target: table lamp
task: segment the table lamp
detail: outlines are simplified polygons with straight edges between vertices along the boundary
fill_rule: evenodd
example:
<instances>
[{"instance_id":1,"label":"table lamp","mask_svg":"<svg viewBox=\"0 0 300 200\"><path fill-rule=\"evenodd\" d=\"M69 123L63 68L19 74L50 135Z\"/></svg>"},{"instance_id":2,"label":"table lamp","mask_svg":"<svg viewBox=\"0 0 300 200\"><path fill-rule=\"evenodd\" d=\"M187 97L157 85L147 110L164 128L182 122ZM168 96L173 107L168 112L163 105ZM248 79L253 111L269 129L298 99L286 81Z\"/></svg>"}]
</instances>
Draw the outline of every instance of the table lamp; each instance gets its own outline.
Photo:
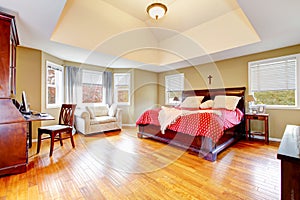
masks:
<instances>
[{"instance_id":1,"label":"table lamp","mask_svg":"<svg viewBox=\"0 0 300 200\"><path fill-rule=\"evenodd\" d=\"M246 102L248 102L248 109L251 114L252 112L252 108L251 107L253 102L255 102L255 97L252 95L247 95L245 99Z\"/></svg>"},{"instance_id":2,"label":"table lamp","mask_svg":"<svg viewBox=\"0 0 300 200\"><path fill-rule=\"evenodd\" d=\"M173 99L173 103L174 102L176 106L179 105L180 101L178 97L176 95Z\"/></svg>"}]
</instances>

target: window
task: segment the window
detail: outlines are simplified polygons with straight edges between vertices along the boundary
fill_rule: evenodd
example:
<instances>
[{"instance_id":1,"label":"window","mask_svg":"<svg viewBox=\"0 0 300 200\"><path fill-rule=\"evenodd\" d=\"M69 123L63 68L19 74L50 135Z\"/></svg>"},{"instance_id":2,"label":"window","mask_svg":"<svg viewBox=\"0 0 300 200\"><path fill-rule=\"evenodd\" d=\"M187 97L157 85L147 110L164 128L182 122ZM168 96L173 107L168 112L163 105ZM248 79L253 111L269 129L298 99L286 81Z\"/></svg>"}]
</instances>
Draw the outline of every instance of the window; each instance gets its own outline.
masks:
<instances>
[{"instance_id":1,"label":"window","mask_svg":"<svg viewBox=\"0 0 300 200\"><path fill-rule=\"evenodd\" d=\"M46 107L49 108L55 108L60 107L63 102L64 94L64 79L63 81L64 74L63 67L54 63L47 61L46 62L46 82L47 80L46 89Z\"/></svg>"},{"instance_id":2,"label":"window","mask_svg":"<svg viewBox=\"0 0 300 200\"><path fill-rule=\"evenodd\" d=\"M178 103L178 102L182 100L182 92L184 89L184 74L182 73L178 74L170 75L165 76L165 103L168 105L174 105Z\"/></svg>"},{"instance_id":3,"label":"window","mask_svg":"<svg viewBox=\"0 0 300 200\"><path fill-rule=\"evenodd\" d=\"M130 105L130 73L115 73L114 76L114 102L115 102L121 105Z\"/></svg>"},{"instance_id":4,"label":"window","mask_svg":"<svg viewBox=\"0 0 300 200\"><path fill-rule=\"evenodd\" d=\"M265 104L269 107L295 107L298 105L297 100L297 56L292 56L282 57L264 60L252 62L249 63L248 70L250 92L254 95L256 100L255 104Z\"/></svg>"},{"instance_id":5,"label":"window","mask_svg":"<svg viewBox=\"0 0 300 200\"><path fill-rule=\"evenodd\" d=\"M93 71L87 70L83 70L82 73L82 103L102 103L103 101L103 85L102 72Z\"/></svg>"}]
</instances>

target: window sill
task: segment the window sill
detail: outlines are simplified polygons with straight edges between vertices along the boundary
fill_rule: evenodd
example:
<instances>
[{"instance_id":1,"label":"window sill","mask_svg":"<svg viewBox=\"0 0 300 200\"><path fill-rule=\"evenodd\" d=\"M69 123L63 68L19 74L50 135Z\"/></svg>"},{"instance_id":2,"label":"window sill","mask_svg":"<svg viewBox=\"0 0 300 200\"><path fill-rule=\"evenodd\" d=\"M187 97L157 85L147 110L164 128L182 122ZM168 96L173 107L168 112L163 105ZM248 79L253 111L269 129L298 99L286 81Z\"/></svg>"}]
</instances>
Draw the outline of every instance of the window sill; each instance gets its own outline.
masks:
<instances>
[{"instance_id":1,"label":"window sill","mask_svg":"<svg viewBox=\"0 0 300 200\"><path fill-rule=\"evenodd\" d=\"M266 106L266 110L300 110L300 107L292 106L286 106L288 107L284 106Z\"/></svg>"}]
</instances>

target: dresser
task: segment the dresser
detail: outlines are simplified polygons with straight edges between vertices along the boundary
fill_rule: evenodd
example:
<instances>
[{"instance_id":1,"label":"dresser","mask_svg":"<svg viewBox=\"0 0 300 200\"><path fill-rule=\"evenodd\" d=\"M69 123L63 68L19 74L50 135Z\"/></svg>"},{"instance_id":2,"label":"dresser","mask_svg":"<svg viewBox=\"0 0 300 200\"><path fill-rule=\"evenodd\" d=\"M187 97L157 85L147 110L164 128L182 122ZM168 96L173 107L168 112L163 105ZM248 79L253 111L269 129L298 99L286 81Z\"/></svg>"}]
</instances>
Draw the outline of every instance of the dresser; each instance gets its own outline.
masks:
<instances>
[{"instance_id":1,"label":"dresser","mask_svg":"<svg viewBox=\"0 0 300 200\"><path fill-rule=\"evenodd\" d=\"M281 142L277 154L277 158L281 160L281 199L284 200L286 199L291 200L300 200L300 126L292 125L287 125Z\"/></svg>"},{"instance_id":2,"label":"dresser","mask_svg":"<svg viewBox=\"0 0 300 200\"><path fill-rule=\"evenodd\" d=\"M24 172L26 171L28 161L27 148L27 136L26 132L27 128L27 123L19 111L13 103L10 97L16 93L16 47L19 43L16 29L14 16L0 12L0 176Z\"/></svg>"}]
</instances>

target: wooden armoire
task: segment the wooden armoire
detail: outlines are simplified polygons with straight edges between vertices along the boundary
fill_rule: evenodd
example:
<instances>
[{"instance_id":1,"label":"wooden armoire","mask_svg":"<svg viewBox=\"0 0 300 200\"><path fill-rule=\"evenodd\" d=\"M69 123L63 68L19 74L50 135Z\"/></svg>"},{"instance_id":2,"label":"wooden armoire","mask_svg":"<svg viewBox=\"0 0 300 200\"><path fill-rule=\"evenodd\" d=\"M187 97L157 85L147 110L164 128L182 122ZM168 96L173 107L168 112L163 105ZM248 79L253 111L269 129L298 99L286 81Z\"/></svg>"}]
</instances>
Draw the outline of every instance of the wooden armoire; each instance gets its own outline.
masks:
<instances>
[{"instance_id":1,"label":"wooden armoire","mask_svg":"<svg viewBox=\"0 0 300 200\"><path fill-rule=\"evenodd\" d=\"M16 47L19 43L14 16L1 12L0 13L0 176L17 173L26 172L28 160L27 149L27 123L22 115L12 102L11 96L15 95L16 91Z\"/></svg>"}]
</instances>

